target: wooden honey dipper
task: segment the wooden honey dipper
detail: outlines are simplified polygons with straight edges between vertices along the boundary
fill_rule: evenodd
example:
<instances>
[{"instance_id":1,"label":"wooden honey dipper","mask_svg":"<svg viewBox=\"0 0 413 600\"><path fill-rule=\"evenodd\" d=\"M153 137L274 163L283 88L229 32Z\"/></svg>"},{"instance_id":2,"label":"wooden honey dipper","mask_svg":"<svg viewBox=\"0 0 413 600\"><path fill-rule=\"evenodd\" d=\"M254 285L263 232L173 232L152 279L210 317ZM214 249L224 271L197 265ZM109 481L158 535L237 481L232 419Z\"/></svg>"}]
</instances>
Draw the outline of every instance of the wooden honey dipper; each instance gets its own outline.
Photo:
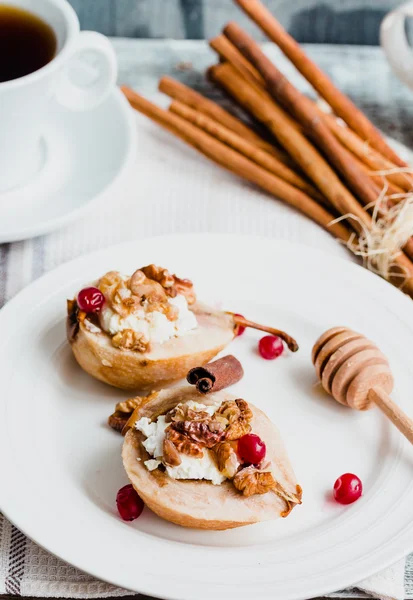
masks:
<instances>
[{"instance_id":1,"label":"wooden honey dipper","mask_svg":"<svg viewBox=\"0 0 413 600\"><path fill-rule=\"evenodd\" d=\"M367 410L377 405L407 439L413 444L413 422L392 400L389 396L393 388L394 381L387 358L382 353L376 345L361 334L344 327L335 327L323 333L314 345L312 352L312 360L318 377L324 389L338 402L358 410Z\"/></svg>"}]
</instances>

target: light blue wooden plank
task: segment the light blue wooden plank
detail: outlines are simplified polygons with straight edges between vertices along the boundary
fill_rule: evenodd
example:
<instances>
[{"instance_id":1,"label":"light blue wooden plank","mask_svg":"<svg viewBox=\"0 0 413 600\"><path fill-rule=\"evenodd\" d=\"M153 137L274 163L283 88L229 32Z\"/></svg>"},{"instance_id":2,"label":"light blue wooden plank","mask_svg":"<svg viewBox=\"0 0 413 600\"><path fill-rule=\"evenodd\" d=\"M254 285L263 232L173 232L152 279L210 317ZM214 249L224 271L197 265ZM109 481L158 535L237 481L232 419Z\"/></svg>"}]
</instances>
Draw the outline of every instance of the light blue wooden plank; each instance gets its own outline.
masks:
<instances>
[{"instance_id":1,"label":"light blue wooden plank","mask_svg":"<svg viewBox=\"0 0 413 600\"><path fill-rule=\"evenodd\" d=\"M114 8L115 29L116 35L126 37L170 38L180 39L185 37L185 33L183 25L183 17L181 9L180 0L122 0L120 1L112 0Z\"/></svg>"},{"instance_id":2,"label":"light blue wooden plank","mask_svg":"<svg viewBox=\"0 0 413 600\"><path fill-rule=\"evenodd\" d=\"M185 39L204 39L204 32L203 10L204 0L181 0L181 9L183 14L183 18L185 31Z\"/></svg>"},{"instance_id":3,"label":"light blue wooden plank","mask_svg":"<svg viewBox=\"0 0 413 600\"><path fill-rule=\"evenodd\" d=\"M105 34L106 35L115 35L115 23L113 17L113 0L69 0L69 1L77 13L80 21L81 29L95 30Z\"/></svg>"},{"instance_id":4,"label":"light blue wooden plank","mask_svg":"<svg viewBox=\"0 0 413 600\"><path fill-rule=\"evenodd\" d=\"M200 39L209 38L218 34L228 20L236 20L259 40L265 40L265 36L242 12L232 0L69 0L79 15L82 28L96 29L106 34L127 37L150 38ZM281 22L299 41L359 44L378 44L378 35L380 23L385 13L393 7L399 4L399 0L296 0L289 2L282 0L263 0Z\"/></svg>"}]
</instances>

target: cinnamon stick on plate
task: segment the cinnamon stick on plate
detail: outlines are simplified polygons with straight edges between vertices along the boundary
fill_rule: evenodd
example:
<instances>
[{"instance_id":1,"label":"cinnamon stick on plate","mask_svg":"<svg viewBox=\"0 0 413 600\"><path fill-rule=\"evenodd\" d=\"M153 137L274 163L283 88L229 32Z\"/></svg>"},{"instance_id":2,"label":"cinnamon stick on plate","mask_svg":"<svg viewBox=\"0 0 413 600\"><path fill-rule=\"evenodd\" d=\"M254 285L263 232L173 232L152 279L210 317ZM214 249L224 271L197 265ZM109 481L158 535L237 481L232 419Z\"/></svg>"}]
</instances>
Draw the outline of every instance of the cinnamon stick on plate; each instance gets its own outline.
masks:
<instances>
[{"instance_id":1,"label":"cinnamon stick on plate","mask_svg":"<svg viewBox=\"0 0 413 600\"><path fill-rule=\"evenodd\" d=\"M392 150L380 133L369 120L354 104L350 99L337 88L329 78L306 54L299 44L285 30L265 6L258 0L234 0L244 11L266 34L271 40L277 44L282 51L332 108L334 112L346 122L362 139L367 141L384 156L400 167L407 166L405 162Z\"/></svg>"},{"instance_id":2,"label":"cinnamon stick on plate","mask_svg":"<svg viewBox=\"0 0 413 600\"><path fill-rule=\"evenodd\" d=\"M214 391L218 391L237 383L243 377L244 373L241 363L233 355L228 355L208 364L191 369L187 375L187 380L191 385L195 385L198 391L204 394Z\"/></svg>"},{"instance_id":3,"label":"cinnamon stick on plate","mask_svg":"<svg viewBox=\"0 0 413 600\"><path fill-rule=\"evenodd\" d=\"M127 87L123 85L122 90L133 108L144 114L208 157L228 170L247 180L299 210L341 240L348 241L350 234L346 226L340 223L330 224L334 218L332 214L318 204L306 194L256 164L239 153L174 113L161 109Z\"/></svg>"}]
</instances>

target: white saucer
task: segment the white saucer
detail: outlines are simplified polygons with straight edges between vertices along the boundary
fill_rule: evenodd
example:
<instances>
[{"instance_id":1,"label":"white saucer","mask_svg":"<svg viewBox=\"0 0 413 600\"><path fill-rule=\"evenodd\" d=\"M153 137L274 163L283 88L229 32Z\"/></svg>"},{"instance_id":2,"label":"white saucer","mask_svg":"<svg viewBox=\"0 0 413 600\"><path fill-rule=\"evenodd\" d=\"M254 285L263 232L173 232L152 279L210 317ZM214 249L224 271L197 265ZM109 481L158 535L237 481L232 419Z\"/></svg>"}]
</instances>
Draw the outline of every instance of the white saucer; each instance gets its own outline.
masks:
<instances>
[{"instance_id":1,"label":"white saucer","mask_svg":"<svg viewBox=\"0 0 413 600\"><path fill-rule=\"evenodd\" d=\"M56 103L52 108L42 143L44 155L43 165L35 176L23 186L0 195L0 243L21 240L48 232L67 224L82 215L107 193L134 159L136 130L132 111L120 91L116 88L100 106L92 111L76 112L64 108Z\"/></svg>"}]
</instances>

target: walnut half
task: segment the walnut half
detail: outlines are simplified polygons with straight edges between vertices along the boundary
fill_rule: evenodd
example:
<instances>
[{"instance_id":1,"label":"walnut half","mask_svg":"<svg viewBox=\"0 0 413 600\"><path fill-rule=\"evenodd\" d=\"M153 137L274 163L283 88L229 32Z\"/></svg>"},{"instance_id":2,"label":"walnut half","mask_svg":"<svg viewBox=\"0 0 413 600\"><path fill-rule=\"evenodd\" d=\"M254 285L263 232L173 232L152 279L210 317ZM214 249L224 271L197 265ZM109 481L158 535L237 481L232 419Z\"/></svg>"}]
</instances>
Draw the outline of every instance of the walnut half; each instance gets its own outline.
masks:
<instances>
[{"instance_id":1,"label":"walnut half","mask_svg":"<svg viewBox=\"0 0 413 600\"><path fill-rule=\"evenodd\" d=\"M278 482L274 478L270 471L261 471L252 465L239 471L234 477L233 482L236 489L242 492L244 496L248 497L257 494L263 494L272 491L285 501L286 509L279 515L286 518L296 504L301 504L301 490L300 486L296 486L296 495L289 492Z\"/></svg>"},{"instance_id":2,"label":"walnut half","mask_svg":"<svg viewBox=\"0 0 413 600\"><path fill-rule=\"evenodd\" d=\"M135 409L141 403L143 399L137 395L136 397L117 403L115 407L115 412L109 416L108 421L109 426L113 429L117 431L121 432Z\"/></svg>"},{"instance_id":3,"label":"walnut half","mask_svg":"<svg viewBox=\"0 0 413 600\"><path fill-rule=\"evenodd\" d=\"M234 478L233 482L236 489L242 492L244 496L248 497L256 494L260 495L268 492L274 488L275 481L271 472L262 472L258 470L253 466L249 466L239 471Z\"/></svg>"},{"instance_id":4,"label":"walnut half","mask_svg":"<svg viewBox=\"0 0 413 600\"><path fill-rule=\"evenodd\" d=\"M223 426L218 422L210 420L211 421L180 421L172 423L170 427L180 433L186 436L191 440L210 449L223 439L225 434Z\"/></svg>"},{"instance_id":5,"label":"walnut half","mask_svg":"<svg viewBox=\"0 0 413 600\"><path fill-rule=\"evenodd\" d=\"M217 464L218 469L223 475L229 479L233 479L237 472L239 464L236 453L232 446L229 442L223 441L214 446L212 450L214 454Z\"/></svg>"},{"instance_id":6,"label":"walnut half","mask_svg":"<svg viewBox=\"0 0 413 600\"><path fill-rule=\"evenodd\" d=\"M245 400L241 399L238 399L234 401L225 401L218 410L215 415L218 418L226 419L229 424L225 432L225 439L230 441L238 439L251 431L251 427L250 423L253 416L252 412Z\"/></svg>"},{"instance_id":7,"label":"walnut half","mask_svg":"<svg viewBox=\"0 0 413 600\"><path fill-rule=\"evenodd\" d=\"M179 466L182 461L180 457L177 449L173 442L169 439L165 437L163 444L163 462L167 465L171 467Z\"/></svg>"},{"instance_id":8,"label":"walnut half","mask_svg":"<svg viewBox=\"0 0 413 600\"><path fill-rule=\"evenodd\" d=\"M177 431L170 425L165 431L166 435L166 439L169 439L174 445L179 452L193 457L200 458L204 456L203 450L200 444L190 440L186 435Z\"/></svg>"}]
</instances>

